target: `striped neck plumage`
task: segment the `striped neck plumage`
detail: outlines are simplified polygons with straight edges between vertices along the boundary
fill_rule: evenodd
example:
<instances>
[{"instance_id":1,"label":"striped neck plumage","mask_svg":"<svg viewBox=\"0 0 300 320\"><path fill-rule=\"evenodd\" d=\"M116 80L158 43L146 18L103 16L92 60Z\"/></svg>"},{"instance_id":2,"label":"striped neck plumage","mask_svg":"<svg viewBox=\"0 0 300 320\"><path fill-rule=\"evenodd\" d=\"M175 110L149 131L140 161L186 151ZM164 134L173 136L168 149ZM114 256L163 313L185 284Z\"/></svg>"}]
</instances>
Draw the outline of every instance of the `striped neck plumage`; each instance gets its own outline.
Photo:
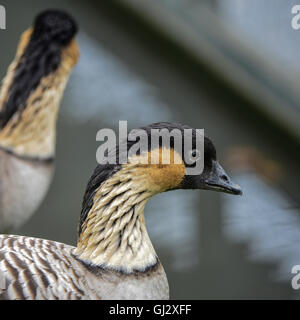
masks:
<instances>
[{"instance_id":1,"label":"striped neck plumage","mask_svg":"<svg viewBox=\"0 0 300 320\"><path fill-rule=\"evenodd\" d=\"M0 92L0 147L17 156L26 158L43 159L49 159L53 158L55 154L56 136L56 125L59 108L60 103L71 71L78 58L78 50L76 42L73 39L70 44L59 53L57 53L57 62L53 60L53 70L46 70L44 69L46 59L50 59L50 52L47 57L43 50L37 57L26 49L31 41L32 29L29 29L22 35L15 59L10 66L2 84ZM47 51L51 50L47 47Z\"/></svg>"},{"instance_id":2,"label":"striped neck plumage","mask_svg":"<svg viewBox=\"0 0 300 320\"><path fill-rule=\"evenodd\" d=\"M93 203L86 217L81 226L81 230L77 247L77 254L79 258L90 264L104 268L129 273L136 271L142 272L156 265L158 260L154 249L147 233L144 216L144 209L147 202L156 192L147 188L146 177L141 174L134 175L135 170L135 166L131 166L126 169L121 170L105 181L100 186L93 197Z\"/></svg>"}]
</instances>

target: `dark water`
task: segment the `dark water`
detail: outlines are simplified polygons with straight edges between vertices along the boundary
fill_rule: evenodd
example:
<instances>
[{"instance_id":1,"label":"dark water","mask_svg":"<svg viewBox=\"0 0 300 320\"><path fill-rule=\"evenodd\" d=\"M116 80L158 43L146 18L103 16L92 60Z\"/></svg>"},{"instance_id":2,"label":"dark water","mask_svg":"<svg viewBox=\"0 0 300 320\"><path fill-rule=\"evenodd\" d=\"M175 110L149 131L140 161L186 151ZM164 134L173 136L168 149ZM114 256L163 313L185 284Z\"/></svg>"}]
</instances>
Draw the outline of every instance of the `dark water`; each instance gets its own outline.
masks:
<instances>
[{"instance_id":1,"label":"dark water","mask_svg":"<svg viewBox=\"0 0 300 320\"><path fill-rule=\"evenodd\" d=\"M128 120L130 129L158 121L177 121L199 128L204 128L216 145L220 161L244 190L244 197L235 197L211 192L179 191L159 195L150 201L146 209L146 215L150 236L168 275L172 298L214 299L231 298L293 298L297 297L290 284L292 264L300 264L300 250L297 245L300 236L299 205L299 167L297 159L289 151L282 137L248 113L239 100L224 92L204 74L191 75L187 70L180 68L181 60L169 62L163 50L152 42L135 34L134 28L128 29L121 24L116 17L94 2L51 1L51 6L38 1L26 0L26 6L20 1L1 1L7 8L8 30L0 33L1 46L0 57L0 74L4 73L15 52L19 35L29 24L35 14L45 7L62 7L68 9L79 21L81 29L78 39L81 50L81 59L72 75L62 105L58 126L57 165L56 174L48 196L36 215L18 232L22 234L51 239L71 244L76 244L77 224L86 183L96 164L96 133L101 127L117 128L119 120ZM264 182L260 175L249 170L235 171L234 166L226 165L226 160L233 146L250 146L268 158L275 160L284 171L279 184L275 185Z\"/></svg>"}]
</instances>

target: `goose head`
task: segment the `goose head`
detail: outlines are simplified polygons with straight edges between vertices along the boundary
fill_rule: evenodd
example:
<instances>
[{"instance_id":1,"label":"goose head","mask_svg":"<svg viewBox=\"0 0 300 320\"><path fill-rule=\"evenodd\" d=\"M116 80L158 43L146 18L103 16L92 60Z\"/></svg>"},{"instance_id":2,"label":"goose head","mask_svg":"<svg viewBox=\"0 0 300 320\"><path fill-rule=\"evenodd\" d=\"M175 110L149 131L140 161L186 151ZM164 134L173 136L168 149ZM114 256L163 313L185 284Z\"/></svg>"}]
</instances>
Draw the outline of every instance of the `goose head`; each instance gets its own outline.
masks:
<instances>
[{"instance_id":1,"label":"goose head","mask_svg":"<svg viewBox=\"0 0 300 320\"><path fill-rule=\"evenodd\" d=\"M198 174L189 170L195 163L186 160L181 154L197 154L200 150L195 149L196 143L196 130L185 125L170 123L157 123L140 129L139 131L144 133L144 138L139 137L136 141L128 139L125 145L119 145L111 152L107 152L107 157L103 157L102 163L98 165L88 183L84 198L80 221L77 254L80 259L90 264L101 267L129 273L136 271L145 271L157 264L158 260L146 230L144 215L144 208L148 200L153 196L159 193L179 189L191 189L210 190L238 195L242 193L241 188L232 182L217 160L215 147L210 139L205 136L204 143L204 162ZM158 144L153 144L153 130L165 129L169 132L175 129L183 135L186 129L191 133L192 141L189 147L183 144L175 146L171 139L169 146L163 146L163 141L159 139ZM141 142L143 139L144 151L136 145L137 141ZM200 157L195 157L197 162L203 157L200 152ZM167 156L169 161L164 161ZM155 158L156 163L152 164Z\"/></svg>"}]
</instances>

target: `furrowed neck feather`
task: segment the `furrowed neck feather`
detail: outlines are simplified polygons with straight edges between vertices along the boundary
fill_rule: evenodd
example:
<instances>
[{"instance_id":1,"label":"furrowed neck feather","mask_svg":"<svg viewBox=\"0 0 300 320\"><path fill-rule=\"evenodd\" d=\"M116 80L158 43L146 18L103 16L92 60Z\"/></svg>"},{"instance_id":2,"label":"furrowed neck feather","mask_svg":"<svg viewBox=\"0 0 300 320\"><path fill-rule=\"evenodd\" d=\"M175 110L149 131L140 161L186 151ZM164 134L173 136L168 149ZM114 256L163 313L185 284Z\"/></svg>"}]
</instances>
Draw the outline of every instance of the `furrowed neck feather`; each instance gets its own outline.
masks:
<instances>
[{"instance_id":1,"label":"furrowed neck feather","mask_svg":"<svg viewBox=\"0 0 300 320\"><path fill-rule=\"evenodd\" d=\"M60 52L60 64L51 72L41 76L37 83L33 83L32 89L28 89L29 93L25 100L18 101L16 87L22 88L18 82L22 77L16 76L21 62L26 45L30 39L32 31L28 30L22 36L15 60L12 63L4 80L0 93L0 118L2 127L0 133L0 146L5 149L19 156L38 158L48 158L53 157L55 153L56 133L56 123L60 102L67 83L70 72L78 58L78 50L76 42L73 39L70 44ZM12 93L15 97L12 105L11 98ZM20 97L24 97L24 93L20 93ZM10 113L13 109L13 114Z\"/></svg>"},{"instance_id":2,"label":"furrowed neck feather","mask_svg":"<svg viewBox=\"0 0 300 320\"><path fill-rule=\"evenodd\" d=\"M147 177L140 174L134 176L135 166L130 166L129 168L120 170L102 184L96 192L93 198L93 204L85 220L81 226L81 233L79 237L77 249L77 254L79 258L93 265L101 267L129 273L136 271L144 271L157 263L157 256L147 233L144 216L144 209L147 202L155 193L155 190L147 187Z\"/></svg>"}]
</instances>

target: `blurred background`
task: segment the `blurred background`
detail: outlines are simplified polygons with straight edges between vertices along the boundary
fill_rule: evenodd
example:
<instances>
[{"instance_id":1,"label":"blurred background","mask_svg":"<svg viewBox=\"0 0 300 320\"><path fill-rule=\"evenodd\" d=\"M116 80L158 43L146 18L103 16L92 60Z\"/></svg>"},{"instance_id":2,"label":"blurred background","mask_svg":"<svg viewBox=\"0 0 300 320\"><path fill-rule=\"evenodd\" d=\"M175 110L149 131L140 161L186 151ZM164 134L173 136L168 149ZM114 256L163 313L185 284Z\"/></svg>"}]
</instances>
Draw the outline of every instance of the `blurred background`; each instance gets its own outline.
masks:
<instances>
[{"instance_id":1,"label":"blurred background","mask_svg":"<svg viewBox=\"0 0 300 320\"><path fill-rule=\"evenodd\" d=\"M30 25L37 13L46 8L63 8L72 14L79 23L80 29L78 40L81 51L81 58L72 75L62 104L58 124L56 174L49 194L37 213L18 233L62 242L75 245L82 200L87 182L96 165L96 132L102 128L118 128L118 120L128 120L131 129L159 121L181 122L197 128L203 128L216 145L219 159L234 181L243 187L244 197L235 197L207 191L178 191L159 195L150 201L146 209L146 217L150 236L167 273L172 299L299 299L299 292L291 287L292 267L300 263L300 169L300 96L299 92L300 62L298 57L300 32L291 28L291 9L298 1L286 0L154 0L72 1L68 0L36 1L1 0L7 11L7 31L0 31L0 74L2 79L15 53L20 34Z\"/></svg>"}]
</instances>

